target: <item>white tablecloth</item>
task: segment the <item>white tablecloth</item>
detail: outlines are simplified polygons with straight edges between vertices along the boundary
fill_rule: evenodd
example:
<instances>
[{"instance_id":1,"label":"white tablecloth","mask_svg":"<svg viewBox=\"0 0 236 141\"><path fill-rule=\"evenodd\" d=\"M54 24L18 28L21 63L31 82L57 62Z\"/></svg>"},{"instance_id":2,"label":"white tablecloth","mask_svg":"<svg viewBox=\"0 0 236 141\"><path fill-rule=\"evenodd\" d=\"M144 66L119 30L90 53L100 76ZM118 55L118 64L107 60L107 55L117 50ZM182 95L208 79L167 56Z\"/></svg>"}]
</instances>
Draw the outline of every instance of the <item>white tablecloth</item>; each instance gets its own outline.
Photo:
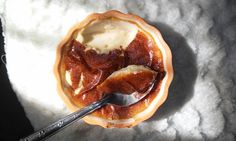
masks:
<instances>
[{"instance_id":1,"label":"white tablecloth","mask_svg":"<svg viewBox=\"0 0 236 141\"><path fill-rule=\"evenodd\" d=\"M5 46L8 72L10 80L19 100L24 108L27 116L36 130L59 118L69 113L63 102L58 96L56 90L56 81L53 74L53 66L55 59L55 51L57 46L61 39L67 32L71 26L80 21L87 15L92 12L102 12L110 9L114 9L139 15L149 23L160 29L171 49L173 54L173 61L175 72L175 77L170 89L169 97L165 104L160 108L152 118L144 122L133 128L127 129L104 129L100 127L88 125L82 121L76 123L49 139L59 141L88 140L120 140L124 141L137 140L220 140L234 141L236 132L236 110L235 112L236 89L236 1L232 0L198 0L194 1L188 0L126 0L118 0L114 1L104 0L95 1L91 0L73 0L69 1L65 0L23 0L19 1L13 0L2 0L0 3L0 15L4 24Z\"/></svg>"}]
</instances>

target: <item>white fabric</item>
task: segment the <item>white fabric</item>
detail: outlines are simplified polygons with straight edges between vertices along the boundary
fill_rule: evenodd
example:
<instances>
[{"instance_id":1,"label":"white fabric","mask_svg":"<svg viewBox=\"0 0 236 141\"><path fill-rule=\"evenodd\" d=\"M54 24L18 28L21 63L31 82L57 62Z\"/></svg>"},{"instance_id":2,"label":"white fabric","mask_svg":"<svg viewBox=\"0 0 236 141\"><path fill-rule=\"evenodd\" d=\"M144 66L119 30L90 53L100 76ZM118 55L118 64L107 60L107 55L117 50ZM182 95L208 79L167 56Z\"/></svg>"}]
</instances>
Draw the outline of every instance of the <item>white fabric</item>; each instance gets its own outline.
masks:
<instances>
[{"instance_id":1,"label":"white fabric","mask_svg":"<svg viewBox=\"0 0 236 141\"><path fill-rule=\"evenodd\" d=\"M175 72L175 78L172 84L167 102L157 112L150 120L144 122L133 128L127 129L106 129L96 126L88 125L82 121L76 123L49 139L58 141L63 140L71 141L78 140L155 140L220 140L234 141L236 132L236 113L235 109L236 91L236 67L235 63L236 57L236 23L235 19L236 13L236 5L234 0L229 1L211 0L200 0L196 1L186 0L170 1L138 0L118 0L114 1L102 0L96 1L88 0L72 1L62 0L23 0L19 1L13 0L2 0L0 3L0 15L4 23L5 45L8 72L10 80L19 100L23 106L27 116L36 130L59 118L69 113L56 91L56 82L53 73L53 66L55 59L55 50L62 37L67 33L71 26L80 21L87 15L92 12L98 12L105 11L109 9L116 9L126 13L129 12L140 16L150 23L160 29L171 49L173 54L173 60Z\"/></svg>"}]
</instances>

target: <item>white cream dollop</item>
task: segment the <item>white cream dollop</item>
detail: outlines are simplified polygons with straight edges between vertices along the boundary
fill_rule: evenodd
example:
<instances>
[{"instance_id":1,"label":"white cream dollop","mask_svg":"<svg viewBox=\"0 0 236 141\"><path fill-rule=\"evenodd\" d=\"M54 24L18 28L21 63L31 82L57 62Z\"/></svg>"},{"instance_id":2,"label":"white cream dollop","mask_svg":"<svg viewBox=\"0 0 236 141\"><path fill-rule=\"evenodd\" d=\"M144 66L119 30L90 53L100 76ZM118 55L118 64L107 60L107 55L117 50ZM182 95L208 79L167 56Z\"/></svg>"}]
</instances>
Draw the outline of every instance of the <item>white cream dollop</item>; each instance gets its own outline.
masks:
<instances>
[{"instance_id":1,"label":"white cream dollop","mask_svg":"<svg viewBox=\"0 0 236 141\"><path fill-rule=\"evenodd\" d=\"M127 48L129 44L133 41L138 31L138 27L134 24L129 22L118 20L113 19L109 19L107 20L103 20L95 21L91 23L84 28L80 30L77 36L76 40L83 44L86 48L86 50L94 49L97 53L102 54L106 54L115 49L121 49L119 48L125 49Z\"/></svg>"}]
</instances>

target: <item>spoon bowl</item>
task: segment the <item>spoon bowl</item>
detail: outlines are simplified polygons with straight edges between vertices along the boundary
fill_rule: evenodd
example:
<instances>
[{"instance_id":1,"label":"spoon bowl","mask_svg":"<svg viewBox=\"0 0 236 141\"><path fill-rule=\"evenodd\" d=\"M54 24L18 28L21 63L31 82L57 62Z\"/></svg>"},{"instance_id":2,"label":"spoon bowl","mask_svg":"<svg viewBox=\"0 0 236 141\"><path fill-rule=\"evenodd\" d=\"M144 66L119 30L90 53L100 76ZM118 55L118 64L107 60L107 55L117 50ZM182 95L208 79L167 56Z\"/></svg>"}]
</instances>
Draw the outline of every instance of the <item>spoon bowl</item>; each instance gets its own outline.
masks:
<instances>
[{"instance_id":1,"label":"spoon bowl","mask_svg":"<svg viewBox=\"0 0 236 141\"><path fill-rule=\"evenodd\" d=\"M108 103L121 106L129 106L136 103L145 97L152 89L154 85L154 84L153 82L146 92L142 93L136 92L138 91L131 93L133 94L128 94L116 93L110 94L111 96L110 95Z\"/></svg>"}]
</instances>

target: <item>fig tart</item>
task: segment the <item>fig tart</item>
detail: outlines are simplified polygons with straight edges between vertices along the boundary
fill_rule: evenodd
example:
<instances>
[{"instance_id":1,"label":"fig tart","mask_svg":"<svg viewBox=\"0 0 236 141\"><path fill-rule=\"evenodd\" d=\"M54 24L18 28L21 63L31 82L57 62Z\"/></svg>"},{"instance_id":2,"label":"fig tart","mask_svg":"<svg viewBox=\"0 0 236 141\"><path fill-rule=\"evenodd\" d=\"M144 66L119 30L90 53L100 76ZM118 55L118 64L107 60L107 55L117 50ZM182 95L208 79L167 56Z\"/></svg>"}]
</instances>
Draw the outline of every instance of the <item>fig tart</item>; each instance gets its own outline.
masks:
<instances>
[{"instance_id":1,"label":"fig tart","mask_svg":"<svg viewBox=\"0 0 236 141\"><path fill-rule=\"evenodd\" d=\"M172 58L171 51L159 32L155 27L151 26L138 16L127 14L112 10L104 13L95 13L90 15L81 22L72 27L68 33L58 46L55 67L55 73L57 80L59 93L66 105L71 111L75 111L104 97L104 95L115 92L119 92L128 94L136 91L141 93L146 91L155 82L149 94L140 101L130 106L121 106L109 104L97 110L90 115L83 118L87 123L92 124L99 125L103 127L116 127L121 128L134 126L152 116L158 108L166 99L168 94L168 90L173 77Z\"/></svg>"}]
</instances>

